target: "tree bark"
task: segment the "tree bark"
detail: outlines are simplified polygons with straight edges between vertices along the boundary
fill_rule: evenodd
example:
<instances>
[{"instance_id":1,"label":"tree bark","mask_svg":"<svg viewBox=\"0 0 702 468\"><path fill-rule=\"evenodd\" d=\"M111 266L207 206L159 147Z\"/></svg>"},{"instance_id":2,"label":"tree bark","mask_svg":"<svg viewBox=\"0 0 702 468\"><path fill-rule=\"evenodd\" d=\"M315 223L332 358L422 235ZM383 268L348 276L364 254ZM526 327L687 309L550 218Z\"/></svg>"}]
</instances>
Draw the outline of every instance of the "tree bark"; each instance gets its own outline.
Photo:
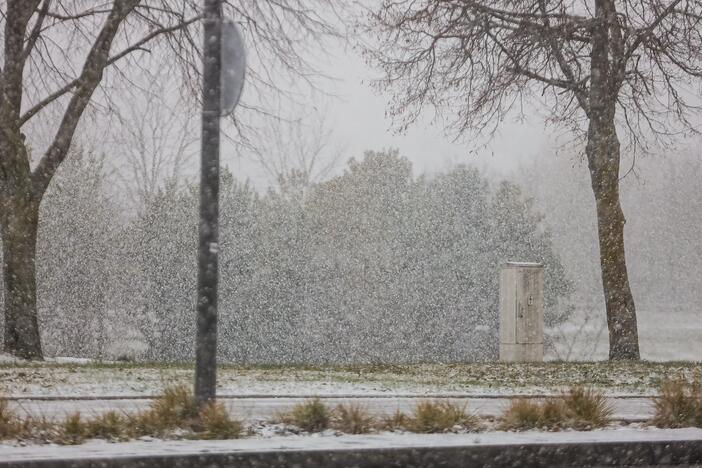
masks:
<instances>
[{"instance_id":1,"label":"tree bark","mask_svg":"<svg viewBox=\"0 0 702 468\"><path fill-rule=\"evenodd\" d=\"M609 335L609 360L640 360L636 312L634 299L630 288L625 255L624 234L625 219L620 203L619 184L620 146L614 121L614 108L590 118L586 151L597 212L600 261Z\"/></svg>"},{"instance_id":2,"label":"tree bark","mask_svg":"<svg viewBox=\"0 0 702 468\"><path fill-rule=\"evenodd\" d=\"M39 203L26 196L20 196L2 204L4 211L0 217L0 232L2 236L3 256L3 272L5 297L4 352L26 359L43 359L38 323L36 301L36 278L35 261Z\"/></svg>"}]
</instances>

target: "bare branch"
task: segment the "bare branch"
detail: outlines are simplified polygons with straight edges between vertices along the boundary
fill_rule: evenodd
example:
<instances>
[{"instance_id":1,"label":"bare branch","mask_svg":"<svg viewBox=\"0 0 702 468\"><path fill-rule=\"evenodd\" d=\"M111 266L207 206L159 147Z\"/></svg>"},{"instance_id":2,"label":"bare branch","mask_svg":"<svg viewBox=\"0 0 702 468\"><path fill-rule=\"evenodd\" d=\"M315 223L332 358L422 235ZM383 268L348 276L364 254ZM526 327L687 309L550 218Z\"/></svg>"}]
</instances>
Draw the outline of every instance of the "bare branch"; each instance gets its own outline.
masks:
<instances>
[{"instance_id":1,"label":"bare branch","mask_svg":"<svg viewBox=\"0 0 702 468\"><path fill-rule=\"evenodd\" d=\"M35 24L26 41L26 45L24 46L24 50L22 55L22 59L25 60L29 55L34 47L39 36L41 32L44 20L47 16L49 12L49 7L52 0L44 0L42 7L38 14Z\"/></svg>"},{"instance_id":2,"label":"bare branch","mask_svg":"<svg viewBox=\"0 0 702 468\"><path fill-rule=\"evenodd\" d=\"M193 23L200 20L201 16L198 15L175 25L153 31L132 45L111 57L106 61L106 66L112 65L129 54L136 51L144 51L144 46L157 37L161 35L168 34L187 27ZM24 125L30 119L44 108L75 88L80 84L81 78L79 77L68 83L39 102L25 112L20 118L20 125Z\"/></svg>"},{"instance_id":3,"label":"bare branch","mask_svg":"<svg viewBox=\"0 0 702 468\"><path fill-rule=\"evenodd\" d=\"M677 7L684 0L674 0L659 14L657 14L651 24L645 26L637 29L635 33L635 37L632 43L628 46L624 57L628 59L633 55L640 45L652 35L657 27L667 18L676 11Z\"/></svg>"},{"instance_id":4,"label":"bare branch","mask_svg":"<svg viewBox=\"0 0 702 468\"><path fill-rule=\"evenodd\" d=\"M511 110L522 112L512 104L537 98L547 111L547 122L583 131L581 124L591 111L593 47L601 36L607 77L603 93L597 95L598 103L606 101L608 106L633 105L626 120L621 113L621 124L632 130L627 123L636 122L632 112L657 116L656 134L668 136L665 126L678 125L697 131L690 123L689 114L702 104L681 89L689 88L689 78L702 78L702 3L698 0L629 0L621 2L601 0L602 16L598 18L584 0L453 1L443 0L386 0L370 17L370 31L379 39L365 46L369 61L383 69L385 77L374 84L380 89L394 91L390 112L401 130L414 121L426 107L449 121L449 128L460 134L475 131L493 136L495 127ZM647 127L628 140L637 146L651 128ZM604 36L596 35L606 29Z\"/></svg>"},{"instance_id":5,"label":"bare branch","mask_svg":"<svg viewBox=\"0 0 702 468\"><path fill-rule=\"evenodd\" d=\"M137 4L138 0L115 0L113 8L103 26L85 60L85 64L74 93L69 102L55 136L53 142L32 173L32 184L34 188L34 193L43 194L56 170L65 157L72 140L76 127L82 115L101 79L108 60L110 48L121 23Z\"/></svg>"}]
</instances>

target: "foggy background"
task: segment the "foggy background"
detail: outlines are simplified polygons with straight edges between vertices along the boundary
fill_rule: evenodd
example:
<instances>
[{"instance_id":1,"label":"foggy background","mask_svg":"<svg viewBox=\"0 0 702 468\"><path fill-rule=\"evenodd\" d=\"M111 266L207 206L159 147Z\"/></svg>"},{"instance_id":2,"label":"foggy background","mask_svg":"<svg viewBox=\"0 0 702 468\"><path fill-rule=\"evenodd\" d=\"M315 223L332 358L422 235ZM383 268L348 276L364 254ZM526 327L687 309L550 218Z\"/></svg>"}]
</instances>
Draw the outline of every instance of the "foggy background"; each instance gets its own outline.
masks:
<instances>
[{"instance_id":1,"label":"foggy background","mask_svg":"<svg viewBox=\"0 0 702 468\"><path fill-rule=\"evenodd\" d=\"M234 122L223 123L222 165L226 168L222 195L221 346L224 359L240 362L304 362L449 361L493 358L496 351L496 307L498 267L501 261L545 261L547 269L549 359L605 359L607 335L599 271L594 202L581 145L565 142L563 129L545 127L535 107L507 120L492 141L468 135L458 140L442 131L442 119L427 112L417 124L398 134L386 113L387 98L370 86L377 74L353 47L330 46L323 55L312 45L309 50L319 75L310 86L281 78L287 98L244 87L245 107ZM52 184L42 206L39 248L39 309L46 354L176 360L190 359L193 345L195 283L196 193L199 145L199 110L194 100L179 90L177 71L155 60L133 75L128 86L107 78L100 91L119 112L107 117L100 100L84 117L71 155ZM698 313L702 219L698 138L681 138L678 147L628 154L623 146L622 185L631 284L638 310L642 359L702 359L702 322ZM29 130L40 137L45 130L39 120ZM269 118L252 108L259 105L275 117Z\"/></svg>"}]
</instances>

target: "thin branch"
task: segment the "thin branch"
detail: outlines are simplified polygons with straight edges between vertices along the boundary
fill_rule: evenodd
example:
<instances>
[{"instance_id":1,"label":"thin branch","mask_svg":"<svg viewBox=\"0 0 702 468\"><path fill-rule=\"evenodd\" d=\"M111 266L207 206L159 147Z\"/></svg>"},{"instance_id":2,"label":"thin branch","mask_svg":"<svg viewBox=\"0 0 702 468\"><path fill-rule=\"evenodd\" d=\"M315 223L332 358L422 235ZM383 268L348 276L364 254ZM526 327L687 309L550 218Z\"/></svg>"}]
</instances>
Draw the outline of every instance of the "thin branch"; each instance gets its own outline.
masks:
<instances>
[{"instance_id":1,"label":"thin branch","mask_svg":"<svg viewBox=\"0 0 702 468\"><path fill-rule=\"evenodd\" d=\"M144 45L148 43L158 36L176 31L187 27L193 23L201 19L201 14L175 25L154 31L144 37L139 41L107 60L106 66L111 65L133 52L138 51L144 51ZM20 127L24 124L44 108L70 91L80 85L81 76L68 83L39 102L26 111L19 119Z\"/></svg>"}]
</instances>

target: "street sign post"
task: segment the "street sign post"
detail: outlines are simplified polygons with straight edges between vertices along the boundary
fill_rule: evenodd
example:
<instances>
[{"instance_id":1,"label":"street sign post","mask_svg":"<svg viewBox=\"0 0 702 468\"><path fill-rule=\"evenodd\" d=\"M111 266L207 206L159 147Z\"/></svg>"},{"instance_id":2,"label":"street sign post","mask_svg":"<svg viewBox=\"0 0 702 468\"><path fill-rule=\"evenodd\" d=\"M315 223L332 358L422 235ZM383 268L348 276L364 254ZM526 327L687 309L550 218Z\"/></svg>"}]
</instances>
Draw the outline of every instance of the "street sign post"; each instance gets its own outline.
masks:
<instances>
[{"instance_id":1,"label":"street sign post","mask_svg":"<svg viewBox=\"0 0 702 468\"><path fill-rule=\"evenodd\" d=\"M216 393L217 310L218 294L219 168L220 138L220 117L231 113L238 102L243 86L245 70L245 56L242 39L234 22L222 19L222 0L204 0L204 26L201 154L200 209L198 260L196 361L195 370L194 397L199 407L215 399Z\"/></svg>"}]
</instances>

